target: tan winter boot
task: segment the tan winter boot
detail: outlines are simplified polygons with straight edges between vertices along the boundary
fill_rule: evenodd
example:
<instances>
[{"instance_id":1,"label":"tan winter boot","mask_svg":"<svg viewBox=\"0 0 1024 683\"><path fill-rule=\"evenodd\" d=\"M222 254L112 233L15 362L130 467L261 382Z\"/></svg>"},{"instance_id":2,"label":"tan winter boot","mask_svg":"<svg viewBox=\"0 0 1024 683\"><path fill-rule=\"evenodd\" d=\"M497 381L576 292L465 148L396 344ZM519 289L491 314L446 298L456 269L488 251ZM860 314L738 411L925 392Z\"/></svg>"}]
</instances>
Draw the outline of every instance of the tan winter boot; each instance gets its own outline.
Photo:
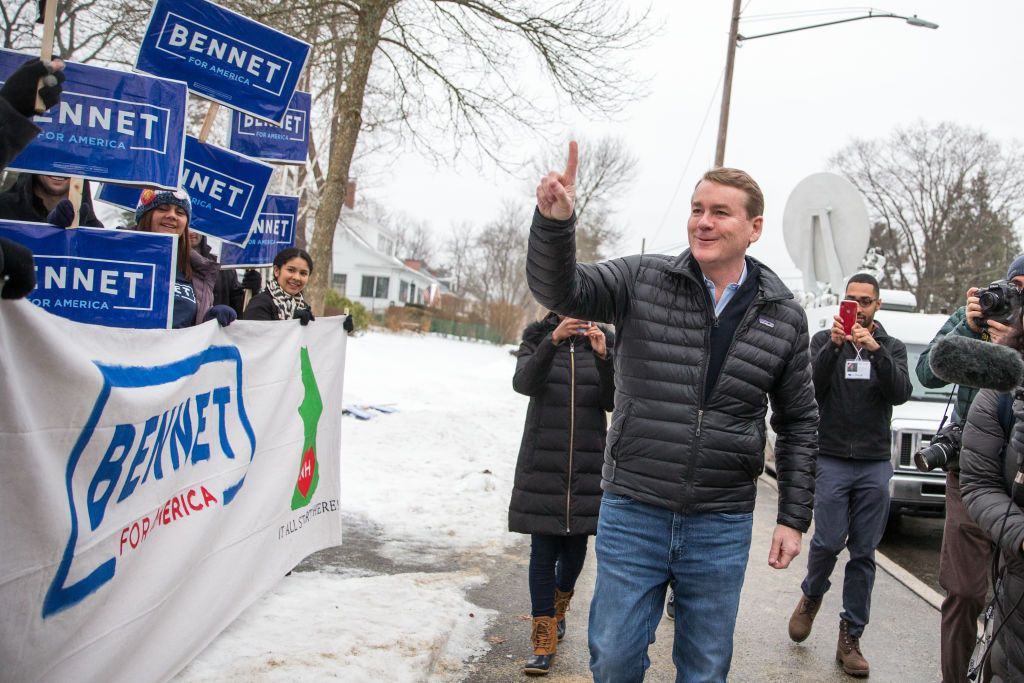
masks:
<instances>
[{"instance_id":1,"label":"tan winter boot","mask_svg":"<svg viewBox=\"0 0 1024 683\"><path fill-rule=\"evenodd\" d=\"M565 592L556 589L555 600L555 617L557 621L557 638L560 642L564 637L566 631L565 614L569 609L570 601L574 594L574 591Z\"/></svg>"},{"instance_id":2,"label":"tan winter boot","mask_svg":"<svg viewBox=\"0 0 1024 683\"><path fill-rule=\"evenodd\" d=\"M533 657L524 665L524 673L532 675L546 675L550 669L557 647L557 621L555 617L533 617L531 640L533 645Z\"/></svg>"},{"instance_id":3,"label":"tan winter boot","mask_svg":"<svg viewBox=\"0 0 1024 683\"><path fill-rule=\"evenodd\" d=\"M864 677L869 676L869 666L860 649L859 638L849 634L849 622L841 619L837 648L836 660L842 664L843 671L851 676Z\"/></svg>"},{"instance_id":4,"label":"tan winter boot","mask_svg":"<svg viewBox=\"0 0 1024 683\"><path fill-rule=\"evenodd\" d=\"M793 613L789 622L788 629L789 637L795 642L803 642L809 635L812 629L813 622L818 610L821 605L821 599L812 599L802 595L800 600Z\"/></svg>"}]
</instances>

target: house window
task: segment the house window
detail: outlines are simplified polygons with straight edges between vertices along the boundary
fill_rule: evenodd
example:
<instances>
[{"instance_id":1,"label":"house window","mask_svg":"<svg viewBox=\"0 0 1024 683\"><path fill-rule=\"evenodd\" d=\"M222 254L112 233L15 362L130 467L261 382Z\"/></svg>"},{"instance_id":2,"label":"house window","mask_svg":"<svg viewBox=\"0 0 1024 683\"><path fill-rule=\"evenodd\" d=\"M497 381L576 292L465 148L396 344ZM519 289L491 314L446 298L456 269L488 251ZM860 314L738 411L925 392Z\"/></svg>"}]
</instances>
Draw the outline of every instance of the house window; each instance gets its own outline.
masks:
<instances>
[{"instance_id":1,"label":"house window","mask_svg":"<svg viewBox=\"0 0 1024 683\"><path fill-rule=\"evenodd\" d=\"M347 281L347 275L335 273L332 277L332 288L342 295L346 295Z\"/></svg>"},{"instance_id":2,"label":"house window","mask_svg":"<svg viewBox=\"0 0 1024 683\"><path fill-rule=\"evenodd\" d=\"M388 294L389 284L389 278L385 277L363 276L361 283L361 296L367 298L386 298Z\"/></svg>"},{"instance_id":3,"label":"house window","mask_svg":"<svg viewBox=\"0 0 1024 683\"><path fill-rule=\"evenodd\" d=\"M393 255L394 248L394 244L392 240L384 236L379 234L378 237L378 250L388 255Z\"/></svg>"},{"instance_id":4,"label":"house window","mask_svg":"<svg viewBox=\"0 0 1024 683\"><path fill-rule=\"evenodd\" d=\"M410 283L409 299L408 297L407 302L416 303L418 302L417 297L417 288L415 283Z\"/></svg>"},{"instance_id":5,"label":"house window","mask_svg":"<svg viewBox=\"0 0 1024 683\"><path fill-rule=\"evenodd\" d=\"M409 284L407 281L401 280L400 285L399 299L404 302L409 301L408 297L409 289Z\"/></svg>"}]
</instances>

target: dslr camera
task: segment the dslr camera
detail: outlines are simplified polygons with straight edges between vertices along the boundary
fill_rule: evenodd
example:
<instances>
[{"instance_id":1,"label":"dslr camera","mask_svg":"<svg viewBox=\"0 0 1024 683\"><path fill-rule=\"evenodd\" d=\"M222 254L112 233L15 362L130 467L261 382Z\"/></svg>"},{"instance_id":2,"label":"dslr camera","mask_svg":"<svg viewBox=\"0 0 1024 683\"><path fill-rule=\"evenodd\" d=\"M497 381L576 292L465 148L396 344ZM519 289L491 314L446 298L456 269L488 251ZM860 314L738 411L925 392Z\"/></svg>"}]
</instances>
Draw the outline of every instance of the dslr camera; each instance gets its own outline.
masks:
<instances>
[{"instance_id":1,"label":"dslr camera","mask_svg":"<svg viewBox=\"0 0 1024 683\"><path fill-rule=\"evenodd\" d=\"M919 449L913 456L914 462L919 471L927 472L937 468L945 468L948 462L958 457L961 448L962 436L962 428L960 424L953 422L938 431L927 446Z\"/></svg>"},{"instance_id":2,"label":"dslr camera","mask_svg":"<svg viewBox=\"0 0 1024 683\"><path fill-rule=\"evenodd\" d=\"M990 319L1008 325L1012 319L1021 315L1022 301L1022 295L1015 285L1007 280L999 280L976 292L983 315L980 321L985 325Z\"/></svg>"}]
</instances>

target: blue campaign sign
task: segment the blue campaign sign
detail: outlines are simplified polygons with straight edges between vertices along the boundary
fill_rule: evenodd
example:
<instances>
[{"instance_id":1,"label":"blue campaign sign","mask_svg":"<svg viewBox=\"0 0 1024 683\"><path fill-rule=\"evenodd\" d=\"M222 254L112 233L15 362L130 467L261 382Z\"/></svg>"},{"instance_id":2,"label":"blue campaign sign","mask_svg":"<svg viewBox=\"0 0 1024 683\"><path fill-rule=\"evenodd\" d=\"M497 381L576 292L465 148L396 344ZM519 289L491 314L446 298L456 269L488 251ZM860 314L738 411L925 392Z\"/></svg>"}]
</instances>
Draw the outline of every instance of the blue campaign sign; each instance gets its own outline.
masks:
<instances>
[{"instance_id":1,"label":"blue campaign sign","mask_svg":"<svg viewBox=\"0 0 1024 683\"><path fill-rule=\"evenodd\" d=\"M270 165L209 144L200 143L196 138L187 135L181 185L190 195L193 207L192 227L198 231L240 246L244 246L264 202L273 169Z\"/></svg>"},{"instance_id":2,"label":"blue campaign sign","mask_svg":"<svg viewBox=\"0 0 1024 683\"><path fill-rule=\"evenodd\" d=\"M190 90L204 97L277 124L282 122L309 54L309 44L205 0L156 0L136 61L136 70L186 81Z\"/></svg>"},{"instance_id":3,"label":"blue campaign sign","mask_svg":"<svg viewBox=\"0 0 1024 683\"><path fill-rule=\"evenodd\" d=\"M36 286L27 297L35 304L56 315L79 322L116 327L141 328L170 328L176 258L176 237L164 234L84 228L67 230L43 224L0 220L0 235L32 249L36 271Z\"/></svg>"},{"instance_id":4,"label":"blue campaign sign","mask_svg":"<svg viewBox=\"0 0 1024 683\"><path fill-rule=\"evenodd\" d=\"M229 148L236 152L267 161L275 162L305 164L307 160L311 103L310 93L296 91L281 126L271 124L244 113L236 111L233 115L229 139Z\"/></svg>"},{"instance_id":5,"label":"blue campaign sign","mask_svg":"<svg viewBox=\"0 0 1024 683\"><path fill-rule=\"evenodd\" d=\"M200 143L196 138L187 135L184 164L180 185L190 194L193 210L190 228L208 235L244 247L263 204L273 169L270 165L209 144ZM141 191L136 188L104 184L96 199L135 211Z\"/></svg>"},{"instance_id":6,"label":"blue campaign sign","mask_svg":"<svg viewBox=\"0 0 1024 683\"><path fill-rule=\"evenodd\" d=\"M66 77L60 102L44 114L35 116L34 121L43 131L9 165L10 169L53 175L75 175L96 180L173 188L177 183L182 167L187 90L184 83L67 62L64 72ZM0 81L4 81L30 56L7 50L0 50Z\"/></svg>"},{"instance_id":7,"label":"blue campaign sign","mask_svg":"<svg viewBox=\"0 0 1024 683\"><path fill-rule=\"evenodd\" d=\"M278 252L295 244L295 231L299 208L299 198L295 196L268 195L264 206L257 220L251 236L244 249L228 243L223 244L220 257L221 266L265 267L270 265Z\"/></svg>"},{"instance_id":8,"label":"blue campaign sign","mask_svg":"<svg viewBox=\"0 0 1024 683\"><path fill-rule=\"evenodd\" d=\"M134 187L109 183L104 183L96 194L96 199L117 206L134 211L138 203L142 191L139 187Z\"/></svg>"}]
</instances>

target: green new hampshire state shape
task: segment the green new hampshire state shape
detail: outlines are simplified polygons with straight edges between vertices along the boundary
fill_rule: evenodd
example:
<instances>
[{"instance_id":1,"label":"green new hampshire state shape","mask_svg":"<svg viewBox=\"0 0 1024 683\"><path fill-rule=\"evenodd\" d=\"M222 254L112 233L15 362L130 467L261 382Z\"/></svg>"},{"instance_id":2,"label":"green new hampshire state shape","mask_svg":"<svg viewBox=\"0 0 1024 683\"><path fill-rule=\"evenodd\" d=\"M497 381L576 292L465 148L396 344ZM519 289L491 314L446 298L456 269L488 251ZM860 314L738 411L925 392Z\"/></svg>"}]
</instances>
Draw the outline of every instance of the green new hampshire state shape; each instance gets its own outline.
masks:
<instances>
[{"instance_id":1,"label":"green new hampshire state shape","mask_svg":"<svg viewBox=\"0 0 1024 683\"><path fill-rule=\"evenodd\" d=\"M321 397L306 347L300 348L301 378L304 389L304 397L298 408L298 412L303 422L304 439L298 476L291 503L291 509L296 510L309 504L316 490L319 479L319 466L316 454L316 439L319 419L323 411L323 406Z\"/></svg>"}]
</instances>

